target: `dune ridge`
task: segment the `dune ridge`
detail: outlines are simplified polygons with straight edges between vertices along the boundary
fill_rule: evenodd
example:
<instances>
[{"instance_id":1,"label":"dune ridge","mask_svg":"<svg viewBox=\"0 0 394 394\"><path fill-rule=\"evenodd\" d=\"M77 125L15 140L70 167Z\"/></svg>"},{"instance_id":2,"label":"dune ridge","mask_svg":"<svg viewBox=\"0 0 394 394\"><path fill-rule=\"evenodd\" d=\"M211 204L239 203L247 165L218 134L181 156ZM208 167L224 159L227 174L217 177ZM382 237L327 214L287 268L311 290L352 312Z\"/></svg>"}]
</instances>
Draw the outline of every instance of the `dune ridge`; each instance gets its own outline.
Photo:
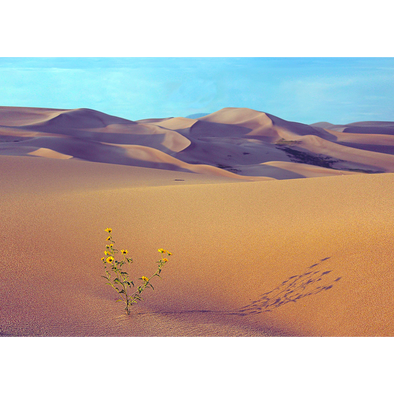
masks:
<instances>
[{"instance_id":1,"label":"dune ridge","mask_svg":"<svg viewBox=\"0 0 394 394\"><path fill-rule=\"evenodd\" d=\"M0 107L0 155L25 155L42 148L81 160L126 165L177 170L181 172L210 172L226 177L244 176L246 180L290 179L308 177L311 172L305 172L302 166L294 165L291 172L286 173L282 170L289 167L289 163L301 163L315 166L313 176L349 175L358 172L375 173L392 172L394 167L394 122L361 122L336 126L326 122L310 125L287 121L273 115L246 108L224 108L211 114L194 119L180 117L132 121L89 109L62 110L39 108Z\"/></svg>"}]
</instances>

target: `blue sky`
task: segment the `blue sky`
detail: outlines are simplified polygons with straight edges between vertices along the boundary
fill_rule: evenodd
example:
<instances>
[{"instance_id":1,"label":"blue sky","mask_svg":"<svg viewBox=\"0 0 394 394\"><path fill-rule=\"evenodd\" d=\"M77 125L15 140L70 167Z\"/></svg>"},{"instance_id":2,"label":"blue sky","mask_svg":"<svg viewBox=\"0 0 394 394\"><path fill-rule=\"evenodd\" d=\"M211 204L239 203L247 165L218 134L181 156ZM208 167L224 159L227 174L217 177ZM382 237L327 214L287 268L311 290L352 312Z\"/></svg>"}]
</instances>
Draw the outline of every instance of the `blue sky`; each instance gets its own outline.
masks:
<instances>
[{"instance_id":1,"label":"blue sky","mask_svg":"<svg viewBox=\"0 0 394 394\"><path fill-rule=\"evenodd\" d=\"M158 57L146 58L93 58L28 57L9 58L1 57L0 62L0 105L57 108L89 108L133 120L156 117L186 116L196 113L210 113L225 107L246 107L269 113L287 120L310 124L315 122L324 121L339 124L368 120L381 121L394 121L394 58L338 58L328 57L308 58L286 57L274 58L232 57L204 58L182 57L174 58Z\"/></svg>"}]
</instances>

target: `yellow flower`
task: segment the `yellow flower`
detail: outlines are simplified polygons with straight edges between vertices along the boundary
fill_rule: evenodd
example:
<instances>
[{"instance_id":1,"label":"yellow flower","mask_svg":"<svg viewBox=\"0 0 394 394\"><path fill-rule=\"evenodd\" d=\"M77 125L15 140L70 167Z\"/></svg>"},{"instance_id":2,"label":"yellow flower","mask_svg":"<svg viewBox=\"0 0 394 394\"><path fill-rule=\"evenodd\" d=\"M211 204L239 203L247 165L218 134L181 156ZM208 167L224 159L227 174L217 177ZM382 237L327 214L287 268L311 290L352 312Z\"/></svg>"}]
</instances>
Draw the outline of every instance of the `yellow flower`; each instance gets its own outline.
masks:
<instances>
[{"instance_id":1,"label":"yellow flower","mask_svg":"<svg viewBox=\"0 0 394 394\"><path fill-rule=\"evenodd\" d=\"M158 249L159 254L160 253L164 253L166 251L163 249Z\"/></svg>"},{"instance_id":2,"label":"yellow flower","mask_svg":"<svg viewBox=\"0 0 394 394\"><path fill-rule=\"evenodd\" d=\"M150 280L146 277L144 276L143 276L142 275L141 279L147 282Z\"/></svg>"},{"instance_id":3,"label":"yellow flower","mask_svg":"<svg viewBox=\"0 0 394 394\"><path fill-rule=\"evenodd\" d=\"M115 259L111 256L109 256L106 261L111 264L113 261Z\"/></svg>"},{"instance_id":4,"label":"yellow flower","mask_svg":"<svg viewBox=\"0 0 394 394\"><path fill-rule=\"evenodd\" d=\"M168 262L168 260L169 259L165 258L164 257L163 262Z\"/></svg>"},{"instance_id":5,"label":"yellow flower","mask_svg":"<svg viewBox=\"0 0 394 394\"><path fill-rule=\"evenodd\" d=\"M104 251L105 256L106 255L110 255L111 253L107 251Z\"/></svg>"},{"instance_id":6,"label":"yellow flower","mask_svg":"<svg viewBox=\"0 0 394 394\"><path fill-rule=\"evenodd\" d=\"M106 228L105 231L109 233L113 232L112 231L112 229L110 228Z\"/></svg>"},{"instance_id":7,"label":"yellow flower","mask_svg":"<svg viewBox=\"0 0 394 394\"><path fill-rule=\"evenodd\" d=\"M100 259L103 261L106 259L103 257Z\"/></svg>"},{"instance_id":8,"label":"yellow flower","mask_svg":"<svg viewBox=\"0 0 394 394\"><path fill-rule=\"evenodd\" d=\"M167 253L170 257L172 254L172 253L168 251L167 250Z\"/></svg>"},{"instance_id":9,"label":"yellow flower","mask_svg":"<svg viewBox=\"0 0 394 394\"><path fill-rule=\"evenodd\" d=\"M128 250L121 250L121 253L124 255L128 253Z\"/></svg>"},{"instance_id":10,"label":"yellow flower","mask_svg":"<svg viewBox=\"0 0 394 394\"><path fill-rule=\"evenodd\" d=\"M107 241L111 240L111 236L109 236L106 238L106 242Z\"/></svg>"}]
</instances>

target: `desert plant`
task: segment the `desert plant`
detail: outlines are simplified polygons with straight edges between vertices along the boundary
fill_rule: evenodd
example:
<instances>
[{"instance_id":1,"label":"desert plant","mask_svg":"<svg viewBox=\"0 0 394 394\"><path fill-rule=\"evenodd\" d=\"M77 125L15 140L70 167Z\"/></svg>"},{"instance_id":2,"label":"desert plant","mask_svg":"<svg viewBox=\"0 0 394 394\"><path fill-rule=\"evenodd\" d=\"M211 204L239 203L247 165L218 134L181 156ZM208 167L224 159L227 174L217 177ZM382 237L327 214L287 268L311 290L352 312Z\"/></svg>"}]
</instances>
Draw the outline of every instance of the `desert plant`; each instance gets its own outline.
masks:
<instances>
[{"instance_id":1,"label":"desert plant","mask_svg":"<svg viewBox=\"0 0 394 394\"><path fill-rule=\"evenodd\" d=\"M120 250L122 256L122 260L117 260L115 255L120 251L113 246L115 242L112 237L112 228L108 228L104 230L110 235L105 239L108 243L104 252L105 256L101 259L103 262L106 275L101 277L107 280L106 284L110 285L118 294L120 297L116 302L124 302L125 306L125 311L129 316L131 306L143 300L141 294L148 287L154 290L151 280L155 277L159 277L163 267L168 261L168 259L163 257L164 255L171 256L172 253L164 249L158 249L158 252L163 256L156 262L158 267L154 274L149 277L143 276L137 279L141 281L136 290L132 291L135 286L134 281L131 280L129 274L126 270L127 265L131 265L133 262L132 258L125 256L128 254L128 250L124 249Z\"/></svg>"}]
</instances>

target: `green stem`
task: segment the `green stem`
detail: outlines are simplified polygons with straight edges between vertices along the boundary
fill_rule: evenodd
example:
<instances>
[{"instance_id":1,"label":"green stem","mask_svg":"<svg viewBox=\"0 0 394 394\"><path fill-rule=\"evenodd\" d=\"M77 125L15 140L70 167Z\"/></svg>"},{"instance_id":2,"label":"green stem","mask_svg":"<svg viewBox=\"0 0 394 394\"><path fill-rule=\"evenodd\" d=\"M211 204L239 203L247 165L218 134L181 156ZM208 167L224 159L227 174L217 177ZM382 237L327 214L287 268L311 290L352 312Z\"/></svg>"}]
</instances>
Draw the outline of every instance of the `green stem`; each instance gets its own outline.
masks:
<instances>
[{"instance_id":1,"label":"green stem","mask_svg":"<svg viewBox=\"0 0 394 394\"><path fill-rule=\"evenodd\" d=\"M160 269L164 266L165 262L159 264L159 267L153 275L150 278L149 277L147 282L144 281L144 282L141 292L139 293L138 290L131 294L130 298L134 298L134 296L138 293L141 294L144 289L145 291L145 289L152 278L159 275L159 273ZM139 287L141 287L140 285Z\"/></svg>"}]
</instances>

